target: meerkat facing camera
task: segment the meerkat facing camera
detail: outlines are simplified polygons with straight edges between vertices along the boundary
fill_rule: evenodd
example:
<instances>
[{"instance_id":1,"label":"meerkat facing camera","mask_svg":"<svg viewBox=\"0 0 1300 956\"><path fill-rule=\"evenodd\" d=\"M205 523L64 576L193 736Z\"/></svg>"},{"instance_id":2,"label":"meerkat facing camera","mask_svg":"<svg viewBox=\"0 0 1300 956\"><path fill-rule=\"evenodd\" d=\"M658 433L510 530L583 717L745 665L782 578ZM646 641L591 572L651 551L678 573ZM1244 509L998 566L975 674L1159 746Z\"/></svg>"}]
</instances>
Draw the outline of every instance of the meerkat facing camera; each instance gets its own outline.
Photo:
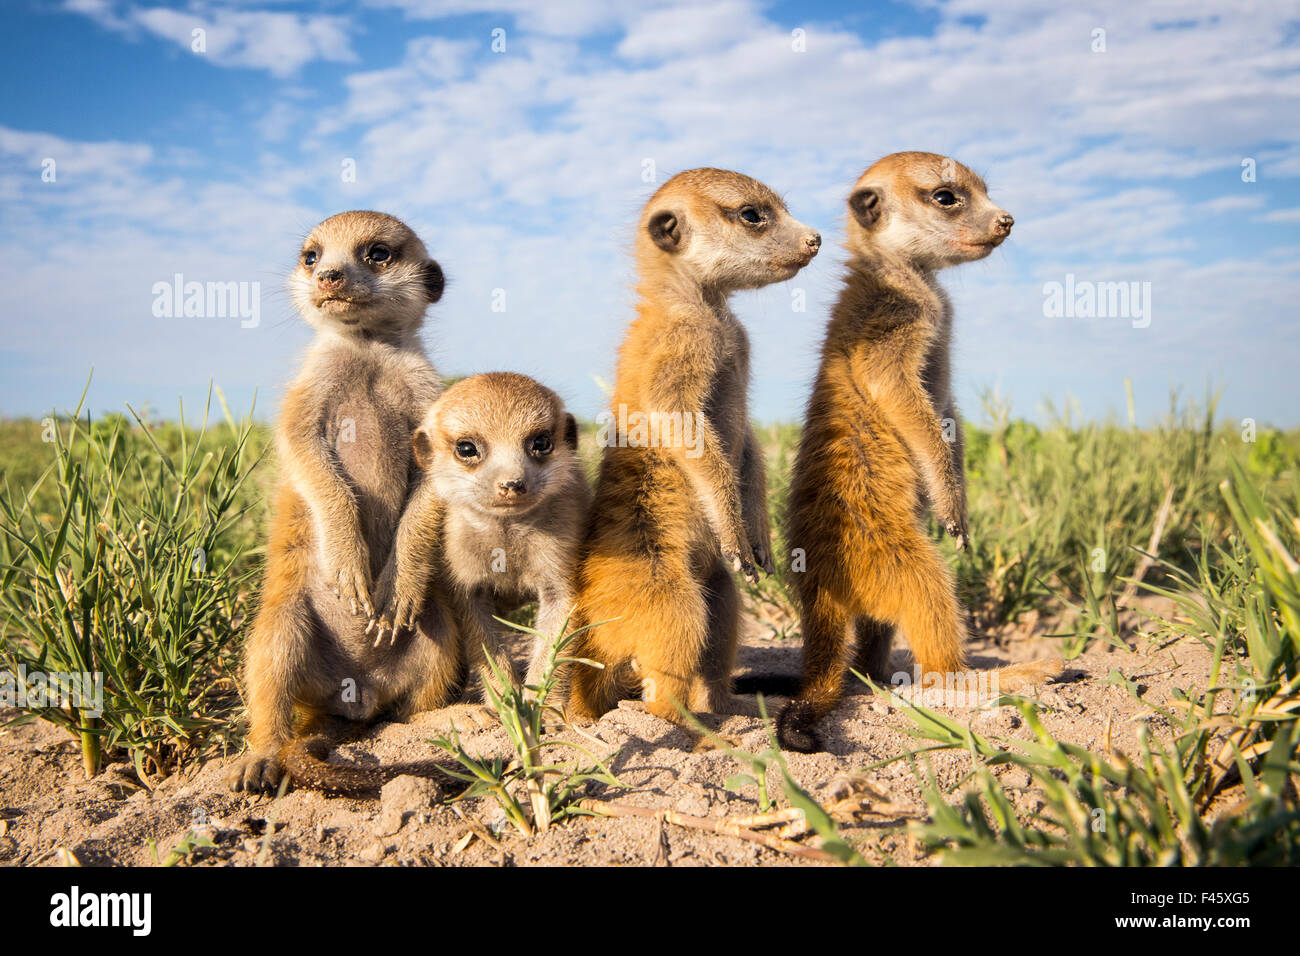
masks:
<instances>
[{"instance_id":1,"label":"meerkat facing camera","mask_svg":"<svg viewBox=\"0 0 1300 956\"><path fill-rule=\"evenodd\" d=\"M624 696L641 696L646 709L660 718L682 722L675 701L694 711L726 712L734 707L729 684L737 637L739 594L730 573L735 569L756 580L758 569L773 571L762 454L748 419L749 342L746 332L727 304L731 293L792 278L817 255L821 236L792 217L778 195L753 178L725 170L695 169L673 176L650 198L641 215L636 242L639 304L622 346L611 407L619 431L606 444L577 579L579 626L595 625L581 635L578 655L604 664L604 670L581 666L573 674L571 704L576 716L596 719ZM633 416L650 427L627 426Z\"/></svg>"},{"instance_id":2,"label":"meerkat facing camera","mask_svg":"<svg viewBox=\"0 0 1300 956\"><path fill-rule=\"evenodd\" d=\"M895 627L903 630L922 673L958 671L964 667L966 631L952 576L923 525L926 503L960 550L968 540L962 427L951 393L950 348L953 309L934 275L939 269L987 257L1011 232L1013 217L989 200L984 182L964 165L938 154L906 152L883 157L859 178L848 199L848 275L830 322L792 476L787 524L788 546L804 551L806 569L792 575L801 611L804 662L801 689L779 715L778 732L783 747L806 752L820 747L814 725L838 703L850 661L873 678L885 680Z\"/></svg>"},{"instance_id":3,"label":"meerkat facing camera","mask_svg":"<svg viewBox=\"0 0 1300 956\"><path fill-rule=\"evenodd\" d=\"M463 669L458 637L445 597L433 586L413 630L389 646L375 647L365 632L373 578L388 556L415 471L408 437L441 389L440 379L422 351L417 334L428 306L440 298L444 282L441 269L407 225L385 214L353 211L330 217L315 227L304 242L289 283L294 305L318 334L286 395L275 433L281 476L275 500L260 607L245 648L244 675L249 723L249 752L231 768L232 788L257 790L275 787L286 768L298 783L344 787L377 782L370 770L355 778L328 778L319 765L320 748L303 746L303 735L351 722L368 722L387 712L397 716L441 706L454 696Z\"/></svg>"},{"instance_id":4,"label":"meerkat facing camera","mask_svg":"<svg viewBox=\"0 0 1300 956\"><path fill-rule=\"evenodd\" d=\"M502 672L514 676L504 639L507 629L493 618L537 600L536 632L525 682L530 687L540 683L553 647L572 610L575 560L590 502L590 493L578 456L578 426L555 393L525 375L499 372L475 375L454 383L430 408L412 439L415 458L424 475L402 518L392 559L383 577L392 579L392 595L377 628L377 638L412 624L431 575L442 575L450 584L470 664L486 682L485 651Z\"/></svg>"}]
</instances>

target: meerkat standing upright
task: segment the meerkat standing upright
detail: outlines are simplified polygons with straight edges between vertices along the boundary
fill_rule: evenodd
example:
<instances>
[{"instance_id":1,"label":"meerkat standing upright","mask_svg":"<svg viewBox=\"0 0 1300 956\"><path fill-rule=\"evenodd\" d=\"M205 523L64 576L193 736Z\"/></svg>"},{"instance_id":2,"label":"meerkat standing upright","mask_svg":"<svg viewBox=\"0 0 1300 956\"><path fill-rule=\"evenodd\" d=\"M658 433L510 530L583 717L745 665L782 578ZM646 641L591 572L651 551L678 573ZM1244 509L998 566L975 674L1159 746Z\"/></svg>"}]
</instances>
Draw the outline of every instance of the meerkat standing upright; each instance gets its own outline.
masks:
<instances>
[{"instance_id":1,"label":"meerkat standing upright","mask_svg":"<svg viewBox=\"0 0 1300 956\"><path fill-rule=\"evenodd\" d=\"M233 767L230 783L235 789L264 789L277 784L289 760L308 761L314 752L289 745L305 731L335 724L333 720L368 721L384 713L400 714L442 706L455 694L460 678L461 658L456 630L442 596L434 588L414 629L386 646L374 647L359 611L372 612L371 582L388 557L415 471L409 436L440 391L441 382L419 345L418 332L429 304L441 298L444 274L415 234L396 218L373 212L346 212L322 221L306 238L289 282L293 301L318 334L285 398L275 434L282 476L275 501L261 605L246 645L244 672L248 706L250 751Z\"/></svg>"},{"instance_id":2,"label":"meerkat standing upright","mask_svg":"<svg viewBox=\"0 0 1300 956\"><path fill-rule=\"evenodd\" d=\"M749 344L746 332L727 304L731 293L789 279L812 260L820 246L820 235L791 217L781 199L763 184L735 172L698 168L674 176L655 193L642 212L636 242L640 303L622 346L611 407L619 428L607 441L577 579L579 625L596 625L582 634L578 655L604 664L604 670L580 666L573 674L571 706L577 716L593 719L639 689L648 712L680 723L675 701L697 712L731 709L730 679L737 635L738 593L730 571L740 570L753 581L759 568L773 571L762 456L748 419Z\"/></svg>"},{"instance_id":3,"label":"meerkat standing upright","mask_svg":"<svg viewBox=\"0 0 1300 956\"><path fill-rule=\"evenodd\" d=\"M431 576L440 573L448 583L463 635L466 657L484 682L489 680L484 653L506 674L514 674L502 640L504 629L493 617L535 599L538 604L534 642L525 684L537 687L573 606L573 572L589 506L590 492L579 460L577 423L554 392L522 374L496 372L471 376L452 385L428 411L412 441L416 460L425 475L402 516L384 588L392 592L378 625L377 638L412 623Z\"/></svg>"},{"instance_id":4,"label":"meerkat standing upright","mask_svg":"<svg viewBox=\"0 0 1300 956\"><path fill-rule=\"evenodd\" d=\"M902 628L922 673L959 671L964 665L965 627L951 574L922 526L926 498L941 526L964 549L968 536L961 423L951 396L950 357L952 308L934 273L941 268L986 257L1010 234L1014 219L989 200L984 182L967 167L940 155L908 151L881 158L861 176L848 199L848 276L830 322L792 476L787 531L789 547L803 550L807 568L793 575L801 610L804 662L801 689L777 719L780 742L789 749L809 751L819 748L814 725L837 704L852 655L860 671L885 680L894 628Z\"/></svg>"}]
</instances>

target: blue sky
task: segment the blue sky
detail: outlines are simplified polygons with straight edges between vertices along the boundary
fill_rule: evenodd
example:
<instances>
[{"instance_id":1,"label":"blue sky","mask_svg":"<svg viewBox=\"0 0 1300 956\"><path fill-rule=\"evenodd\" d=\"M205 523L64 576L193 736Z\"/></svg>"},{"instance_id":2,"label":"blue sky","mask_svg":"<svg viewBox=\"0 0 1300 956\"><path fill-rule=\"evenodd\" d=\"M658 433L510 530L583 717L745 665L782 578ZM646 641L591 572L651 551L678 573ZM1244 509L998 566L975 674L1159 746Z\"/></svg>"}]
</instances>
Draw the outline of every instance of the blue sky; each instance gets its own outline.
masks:
<instances>
[{"instance_id":1,"label":"blue sky","mask_svg":"<svg viewBox=\"0 0 1300 956\"><path fill-rule=\"evenodd\" d=\"M0 270L9 299L0 315L0 415L35 415L72 405L93 365L92 407L119 411L126 401L171 416L179 396L195 409L214 380L238 410L257 394L261 414L271 415L308 336L283 290L300 239L318 219L346 208L379 208L408 220L442 264L450 284L424 332L431 357L447 375L502 368L529 373L557 389L580 415L594 416L631 308L630 231L644 198L674 171L700 165L730 166L765 180L828 239L822 255L793 281L735 298L753 341L752 412L763 421L799 419L828 310L841 278L844 197L859 172L880 155L912 147L950 154L978 170L1017 222L1012 239L987 260L944 273L957 310L956 382L966 416L980 420L979 392L996 386L1026 418L1071 395L1086 417L1124 411L1124 378L1132 379L1142 420L1164 413L1171 387L1195 399L1218 387L1224 417L1295 426L1300 347L1300 2L1059 4L1024 0L827 4L710 0L689 4L595 0L370 0L309 5L275 0L162 4L124 0L12 0L0 47ZM153 286L180 273L186 281L260 283L260 319L155 316ZM1149 315L1045 315L1045 284L1079 284L1125 282L1149 291ZM505 50L493 52L493 31L504 31Z\"/></svg>"}]
</instances>

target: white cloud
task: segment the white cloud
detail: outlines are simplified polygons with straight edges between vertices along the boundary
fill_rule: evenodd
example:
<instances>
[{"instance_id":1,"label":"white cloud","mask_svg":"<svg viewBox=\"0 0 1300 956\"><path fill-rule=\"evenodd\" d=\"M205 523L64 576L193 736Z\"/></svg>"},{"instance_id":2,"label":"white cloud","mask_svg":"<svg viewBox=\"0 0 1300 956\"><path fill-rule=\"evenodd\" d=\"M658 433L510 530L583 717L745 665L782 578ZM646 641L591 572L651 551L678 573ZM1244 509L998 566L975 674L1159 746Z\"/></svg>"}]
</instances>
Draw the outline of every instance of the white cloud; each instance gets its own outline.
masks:
<instances>
[{"instance_id":1,"label":"white cloud","mask_svg":"<svg viewBox=\"0 0 1300 956\"><path fill-rule=\"evenodd\" d=\"M1258 221L1274 223L1300 223L1300 206L1286 209L1276 210L1257 217Z\"/></svg>"},{"instance_id":2,"label":"white cloud","mask_svg":"<svg viewBox=\"0 0 1300 956\"><path fill-rule=\"evenodd\" d=\"M210 2L193 4L185 11L156 6L114 3L107 0L65 0L65 9L88 16L110 30L131 34L141 31L169 41L191 55L204 57L217 66L265 70L278 77L291 76L308 63L319 60L344 63L357 60L350 43L353 27L347 18L334 15L301 14L282 11L240 10ZM202 38L196 39L197 30L202 30ZM194 49L201 39L202 49Z\"/></svg>"}]
</instances>

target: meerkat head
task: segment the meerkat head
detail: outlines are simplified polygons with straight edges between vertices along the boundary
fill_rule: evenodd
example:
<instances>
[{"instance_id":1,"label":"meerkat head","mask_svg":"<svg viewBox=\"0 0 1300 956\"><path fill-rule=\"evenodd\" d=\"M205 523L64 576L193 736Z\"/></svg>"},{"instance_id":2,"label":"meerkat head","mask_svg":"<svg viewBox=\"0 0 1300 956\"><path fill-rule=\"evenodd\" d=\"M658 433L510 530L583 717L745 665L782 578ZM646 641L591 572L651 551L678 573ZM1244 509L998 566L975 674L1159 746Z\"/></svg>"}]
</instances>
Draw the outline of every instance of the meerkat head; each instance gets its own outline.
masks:
<instances>
[{"instance_id":1,"label":"meerkat head","mask_svg":"<svg viewBox=\"0 0 1300 956\"><path fill-rule=\"evenodd\" d=\"M767 186L747 176L726 170L703 168L678 173L657 190L643 210L638 233L638 257L643 270L670 269L701 285L725 292L756 287L791 278L816 255L822 241L819 233L791 217L783 201Z\"/></svg>"},{"instance_id":2,"label":"meerkat head","mask_svg":"<svg viewBox=\"0 0 1300 956\"><path fill-rule=\"evenodd\" d=\"M440 299L445 282L439 263L430 258L422 242L403 222L389 215L367 211L349 211L332 216L315 227L305 240L289 282L292 299L307 322L315 328L369 337L400 338L419 329L428 305Z\"/></svg>"},{"instance_id":3,"label":"meerkat head","mask_svg":"<svg viewBox=\"0 0 1300 956\"><path fill-rule=\"evenodd\" d=\"M921 268L933 270L986 257L1009 235L1014 221L1011 215L990 200L983 180L969 168L950 158L925 152L898 152L878 160L859 179L847 200L850 214L848 244L851 251L902 259Z\"/></svg>"},{"instance_id":4,"label":"meerkat head","mask_svg":"<svg viewBox=\"0 0 1300 956\"><path fill-rule=\"evenodd\" d=\"M474 375L455 383L435 402L412 440L416 463L432 477L437 491L450 508L467 507L477 512L511 517L531 510L545 498L553 481L577 465L578 430L576 422L555 393L525 375L499 372Z\"/></svg>"}]
</instances>

